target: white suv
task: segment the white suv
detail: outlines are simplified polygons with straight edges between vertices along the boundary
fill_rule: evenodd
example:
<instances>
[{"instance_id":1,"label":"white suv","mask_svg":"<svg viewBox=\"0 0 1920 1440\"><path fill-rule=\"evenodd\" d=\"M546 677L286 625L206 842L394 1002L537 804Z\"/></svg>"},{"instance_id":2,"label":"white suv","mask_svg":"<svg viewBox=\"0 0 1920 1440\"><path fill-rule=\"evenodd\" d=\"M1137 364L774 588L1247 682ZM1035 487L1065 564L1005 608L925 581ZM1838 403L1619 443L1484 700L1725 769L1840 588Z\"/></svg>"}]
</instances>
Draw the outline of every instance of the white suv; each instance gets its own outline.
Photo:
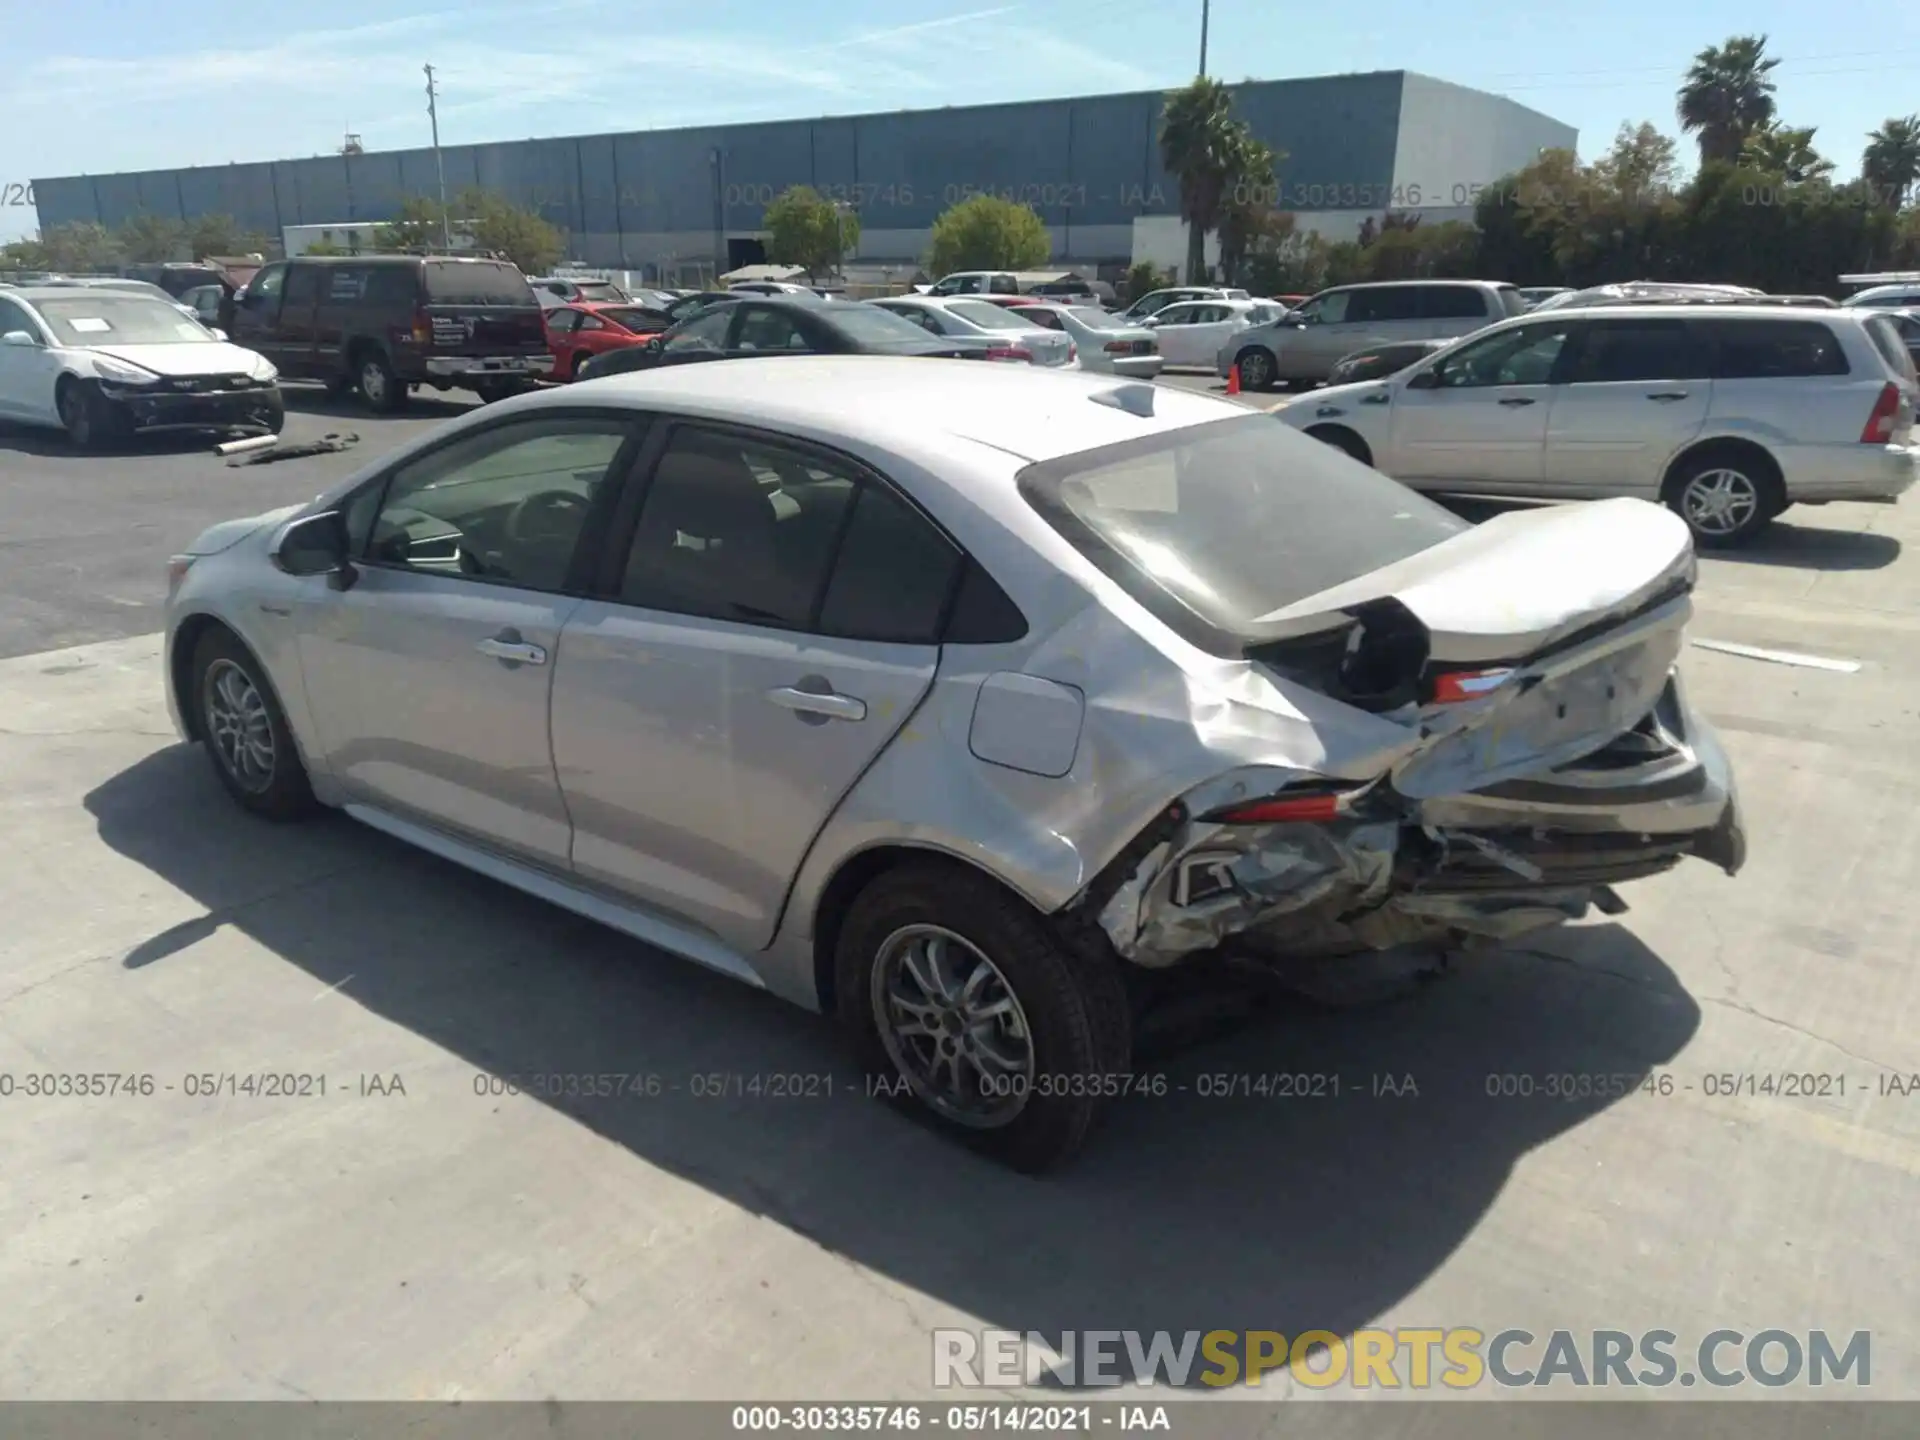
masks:
<instances>
[{"instance_id":1,"label":"white suv","mask_svg":"<svg viewBox=\"0 0 1920 1440\"><path fill-rule=\"evenodd\" d=\"M1717 304L1709 308L1666 305L1559 310L1501 322L1383 380L1320 389L1275 407L1275 416L1420 490L1565 499L1634 496L1667 504L1686 520L1701 545L1731 544L1749 539L1789 504L1841 500L1891 502L1911 486L1916 455L1909 445L1919 383L1905 347L1886 317L1869 312Z\"/></svg>"}]
</instances>

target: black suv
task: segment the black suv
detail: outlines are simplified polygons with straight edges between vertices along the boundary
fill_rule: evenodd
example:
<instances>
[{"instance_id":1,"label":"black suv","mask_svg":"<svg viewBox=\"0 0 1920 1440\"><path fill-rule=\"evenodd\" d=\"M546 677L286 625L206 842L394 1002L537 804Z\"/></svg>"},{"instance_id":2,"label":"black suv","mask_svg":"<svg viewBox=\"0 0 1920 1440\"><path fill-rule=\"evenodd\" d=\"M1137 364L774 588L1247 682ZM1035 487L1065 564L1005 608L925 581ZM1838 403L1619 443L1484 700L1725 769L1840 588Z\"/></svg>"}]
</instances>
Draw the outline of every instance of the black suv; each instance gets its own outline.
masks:
<instances>
[{"instance_id":1,"label":"black suv","mask_svg":"<svg viewBox=\"0 0 1920 1440\"><path fill-rule=\"evenodd\" d=\"M364 257L303 257L262 267L232 304L226 329L234 342L271 358L284 378L321 380L336 394L355 388L375 411L399 410L414 387L470 388L488 402L518 392L553 370L541 308L525 277L511 263L496 260L395 255Z\"/></svg>"}]
</instances>

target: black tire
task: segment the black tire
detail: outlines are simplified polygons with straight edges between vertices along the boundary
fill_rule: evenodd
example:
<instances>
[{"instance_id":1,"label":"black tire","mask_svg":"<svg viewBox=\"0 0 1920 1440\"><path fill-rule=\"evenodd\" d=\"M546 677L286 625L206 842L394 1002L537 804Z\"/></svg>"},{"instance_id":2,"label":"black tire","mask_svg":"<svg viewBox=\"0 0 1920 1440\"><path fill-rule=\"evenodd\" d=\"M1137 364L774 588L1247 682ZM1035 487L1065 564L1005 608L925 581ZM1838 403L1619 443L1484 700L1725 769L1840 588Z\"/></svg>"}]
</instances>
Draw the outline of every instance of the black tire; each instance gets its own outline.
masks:
<instances>
[{"instance_id":1,"label":"black tire","mask_svg":"<svg viewBox=\"0 0 1920 1440\"><path fill-rule=\"evenodd\" d=\"M1341 451L1362 464L1372 466L1372 457L1369 449L1361 438L1350 431L1338 426L1322 426L1310 429L1306 432L1309 436Z\"/></svg>"},{"instance_id":2,"label":"black tire","mask_svg":"<svg viewBox=\"0 0 1920 1440\"><path fill-rule=\"evenodd\" d=\"M192 689L190 699L200 737L217 777L236 801L251 813L275 820L292 820L310 812L317 806L309 780L276 694L261 664L231 632L217 627L208 630L196 643L192 664ZM223 745L221 736L234 733L227 717L232 716L250 731L254 745ZM262 739L268 753L264 765L259 763ZM242 752L248 759L232 758Z\"/></svg>"},{"instance_id":3,"label":"black tire","mask_svg":"<svg viewBox=\"0 0 1920 1440\"><path fill-rule=\"evenodd\" d=\"M473 388L483 404L493 404L525 392L524 382L509 379L475 384Z\"/></svg>"},{"instance_id":4,"label":"black tire","mask_svg":"<svg viewBox=\"0 0 1920 1440\"><path fill-rule=\"evenodd\" d=\"M868 1074L945 1132L1022 1172L1039 1173L1062 1164L1078 1150L1131 1061L1130 1011L1115 960L1079 953L1065 944L1039 914L987 878L956 863L912 862L881 874L855 899L840 929L835 957L838 1016ZM918 938L937 938L978 976L977 960L985 959L991 975L979 994L1010 996L1014 1010L1000 1019L1016 1029L1013 1037L991 1024L994 1042L1024 1043L1026 1082L997 1095L978 1078L986 1073L976 1065L971 1097L982 1111L963 1119L934 1097L924 1067L902 1062L922 1044L957 1057L949 1061L956 1084L961 1080L957 1046L972 1052L980 1029L952 1028L916 1035L882 1034L883 980L893 975L897 950Z\"/></svg>"},{"instance_id":5,"label":"black tire","mask_svg":"<svg viewBox=\"0 0 1920 1440\"><path fill-rule=\"evenodd\" d=\"M127 414L101 393L96 382L77 378L63 381L56 396L59 415L75 448L79 451L97 453L123 443L132 432Z\"/></svg>"},{"instance_id":6,"label":"black tire","mask_svg":"<svg viewBox=\"0 0 1920 1440\"><path fill-rule=\"evenodd\" d=\"M369 348L358 352L355 358L355 384L368 408L377 413L394 413L405 407L408 396L408 387L397 379L386 356L378 350Z\"/></svg>"},{"instance_id":7,"label":"black tire","mask_svg":"<svg viewBox=\"0 0 1920 1440\"><path fill-rule=\"evenodd\" d=\"M1786 506L1784 488L1777 470L1770 460L1750 452L1712 451L1683 460L1668 477L1662 489L1662 501L1687 524L1697 548L1714 549L1739 547L1754 540Z\"/></svg>"},{"instance_id":8,"label":"black tire","mask_svg":"<svg viewBox=\"0 0 1920 1440\"><path fill-rule=\"evenodd\" d=\"M1263 346L1249 346L1239 352L1235 361L1240 373L1240 383L1243 390L1264 391L1274 387L1277 375L1277 362L1273 354Z\"/></svg>"},{"instance_id":9,"label":"black tire","mask_svg":"<svg viewBox=\"0 0 1920 1440\"><path fill-rule=\"evenodd\" d=\"M283 433L286 421L286 410L283 396L276 394L260 406L255 415L255 422L267 428L274 436Z\"/></svg>"}]
</instances>

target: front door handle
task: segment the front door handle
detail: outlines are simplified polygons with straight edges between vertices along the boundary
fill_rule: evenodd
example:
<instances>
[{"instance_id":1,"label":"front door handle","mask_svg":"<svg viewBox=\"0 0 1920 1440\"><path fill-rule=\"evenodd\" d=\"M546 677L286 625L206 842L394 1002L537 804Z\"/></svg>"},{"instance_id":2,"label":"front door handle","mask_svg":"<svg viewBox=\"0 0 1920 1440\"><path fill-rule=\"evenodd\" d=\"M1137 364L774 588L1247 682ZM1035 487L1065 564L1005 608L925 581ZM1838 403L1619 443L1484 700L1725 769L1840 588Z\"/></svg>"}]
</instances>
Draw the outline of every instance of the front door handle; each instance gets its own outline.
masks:
<instances>
[{"instance_id":1,"label":"front door handle","mask_svg":"<svg viewBox=\"0 0 1920 1440\"><path fill-rule=\"evenodd\" d=\"M793 711L804 717L817 717L858 722L865 719L868 710L863 700L831 691L818 691L793 687L781 687L767 691L767 698L776 705Z\"/></svg>"},{"instance_id":2,"label":"front door handle","mask_svg":"<svg viewBox=\"0 0 1920 1440\"><path fill-rule=\"evenodd\" d=\"M1496 402L1503 407L1523 407L1530 406L1536 403L1532 397L1503 397Z\"/></svg>"},{"instance_id":3,"label":"front door handle","mask_svg":"<svg viewBox=\"0 0 1920 1440\"><path fill-rule=\"evenodd\" d=\"M1651 392L1647 394L1646 398L1652 401L1667 403L1679 401L1688 398L1688 392L1684 390L1673 391Z\"/></svg>"},{"instance_id":4,"label":"front door handle","mask_svg":"<svg viewBox=\"0 0 1920 1440\"><path fill-rule=\"evenodd\" d=\"M517 639L517 631L507 634L480 641L475 647L479 653L509 664L545 665L548 655L544 647Z\"/></svg>"}]
</instances>

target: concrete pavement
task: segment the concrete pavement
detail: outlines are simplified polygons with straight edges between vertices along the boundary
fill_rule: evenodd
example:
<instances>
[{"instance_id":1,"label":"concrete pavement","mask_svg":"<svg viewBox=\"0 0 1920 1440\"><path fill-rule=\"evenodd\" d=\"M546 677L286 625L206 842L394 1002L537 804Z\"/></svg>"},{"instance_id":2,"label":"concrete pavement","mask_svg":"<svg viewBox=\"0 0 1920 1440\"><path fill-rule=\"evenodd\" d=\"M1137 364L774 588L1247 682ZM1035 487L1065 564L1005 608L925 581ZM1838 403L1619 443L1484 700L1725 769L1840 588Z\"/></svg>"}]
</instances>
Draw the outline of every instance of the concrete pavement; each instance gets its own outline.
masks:
<instances>
[{"instance_id":1,"label":"concrete pavement","mask_svg":"<svg viewBox=\"0 0 1920 1440\"><path fill-rule=\"evenodd\" d=\"M1887 1092L1888 1076L1920 1075L1920 998L1910 944L1919 856L1920 506L1796 511L1754 552L1705 562L1694 635L1860 661L1851 675L1690 650L1686 676L1738 766L1753 855L1738 880L1696 864L1627 890L1633 910L1477 963L1391 1007L1330 1012L1299 1006L1162 1060L1188 1094L1118 1104L1081 1165L1044 1183L1002 1173L863 1097L824 1023L337 819L281 828L242 816L165 725L155 639L103 610L60 622L92 642L0 659L0 1088L0 1289L18 1323L0 1329L0 1398L881 1398L931 1395L931 1328L1347 1330L1360 1325L1677 1331L1685 1346L1713 1329L1872 1330L1874 1398L1920 1398L1920 1263L1904 1236L1920 1204L1920 1096ZM131 469L101 487L100 534L153 506L152 567L203 521L129 491L151 471ZM1199 1099L1203 1075L1338 1072L1340 1100ZM48 523L25 573L92 587L88 527ZM1489 1094L1569 1073L1630 1076L1630 1094L1568 1101ZM1708 1095L1716 1077L1826 1075L1824 1096ZM229 472L212 462L166 484L233 512L230 476L276 477L298 464ZM30 1076L134 1076L115 1096L31 1095ZM659 1094L583 1098L577 1076L658 1076ZM738 1093L753 1075L806 1076L807 1099ZM9 570L7 613L30 628L33 601ZM51 455L24 493L50 494L60 467ZM1376 1076L1412 1079L1418 1094L1377 1095ZM276 484L289 500L321 486L299 472ZM503 1095L493 1076L551 1077Z\"/></svg>"}]
</instances>

